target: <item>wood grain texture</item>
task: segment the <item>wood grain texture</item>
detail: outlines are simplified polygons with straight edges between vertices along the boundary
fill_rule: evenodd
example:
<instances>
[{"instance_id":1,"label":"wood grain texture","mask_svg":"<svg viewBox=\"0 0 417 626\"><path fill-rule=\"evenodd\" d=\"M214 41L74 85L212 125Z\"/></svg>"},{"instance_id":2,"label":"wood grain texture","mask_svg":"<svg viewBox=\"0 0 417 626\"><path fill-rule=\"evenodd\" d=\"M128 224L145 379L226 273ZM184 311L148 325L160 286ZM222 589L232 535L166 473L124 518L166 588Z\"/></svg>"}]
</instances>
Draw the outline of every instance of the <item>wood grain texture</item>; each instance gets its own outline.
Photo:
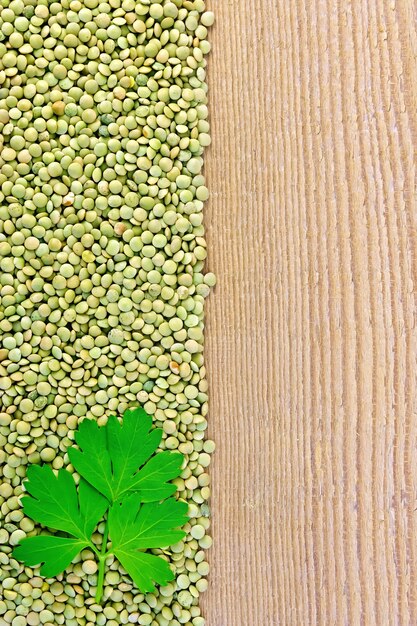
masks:
<instances>
[{"instance_id":1,"label":"wood grain texture","mask_svg":"<svg viewBox=\"0 0 417 626\"><path fill-rule=\"evenodd\" d=\"M212 465L214 546L210 554L212 573L203 608L209 626L417 625L417 515L416 252L417 4L412 0L222 0L212 4L218 21L211 35L213 50L208 69L213 143L205 165L212 196L206 211L211 270L217 272L219 283L208 304L206 357L211 387L210 434L219 445Z\"/></svg>"}]
</instances>

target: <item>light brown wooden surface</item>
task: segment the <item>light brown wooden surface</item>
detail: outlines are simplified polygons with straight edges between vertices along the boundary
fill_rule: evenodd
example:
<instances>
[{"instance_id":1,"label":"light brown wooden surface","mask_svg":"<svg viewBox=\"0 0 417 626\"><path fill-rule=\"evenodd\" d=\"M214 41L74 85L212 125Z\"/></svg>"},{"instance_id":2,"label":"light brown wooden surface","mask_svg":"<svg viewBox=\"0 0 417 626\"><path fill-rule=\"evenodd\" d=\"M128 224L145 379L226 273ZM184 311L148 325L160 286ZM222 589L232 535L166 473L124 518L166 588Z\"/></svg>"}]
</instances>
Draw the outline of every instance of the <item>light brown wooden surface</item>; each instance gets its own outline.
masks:
<instances>
[{"instance_id":1,"label":"light brown wooden surface","mask_svg":"<svg viewBox=\"0 0 417 626\"><path fill-rule=\"evenodd\" d=\"M213 143L205 166L212 194L206 213L211 268L220 280L207 308L207 362L211 386L210 433L218 447L212 468L214 546L210 554L212 573L203 606L208 626L417 625L417 501L416 282L417 277L415 143L417 119L417 5L411 0L220 0L211 4L218 19L210 37L214 48L209 64L209 78Z\"/></svg>"}]
</instances>

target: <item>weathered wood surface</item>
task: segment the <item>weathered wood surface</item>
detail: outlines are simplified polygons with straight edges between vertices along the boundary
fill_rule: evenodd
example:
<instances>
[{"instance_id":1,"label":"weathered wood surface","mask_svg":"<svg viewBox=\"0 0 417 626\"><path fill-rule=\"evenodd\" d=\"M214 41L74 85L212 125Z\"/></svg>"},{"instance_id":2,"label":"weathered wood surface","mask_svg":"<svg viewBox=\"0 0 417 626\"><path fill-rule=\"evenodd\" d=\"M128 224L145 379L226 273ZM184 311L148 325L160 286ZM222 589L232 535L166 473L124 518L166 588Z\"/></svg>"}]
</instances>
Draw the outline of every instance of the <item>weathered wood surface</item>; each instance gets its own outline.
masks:
<instances>
[{"instance_id":1,"label":"weathered wood surface","mask_svg":"<svg viewBox=\"0 0 417 626\"><path fill-rule=\"evenodd\" d=\"M220 0L211 4L218 21L210 36L214 50L208 65L213 143L205 167L213 197L206 210L211 269L218 274L219 283L207 306L207 362L211 387L210 433L219 446L212 466L214 547L210 554L212 573L203 608L209 626L417 625L417 526L416 247L417 5L411 0Z\"/></svg>"}]
</instances>

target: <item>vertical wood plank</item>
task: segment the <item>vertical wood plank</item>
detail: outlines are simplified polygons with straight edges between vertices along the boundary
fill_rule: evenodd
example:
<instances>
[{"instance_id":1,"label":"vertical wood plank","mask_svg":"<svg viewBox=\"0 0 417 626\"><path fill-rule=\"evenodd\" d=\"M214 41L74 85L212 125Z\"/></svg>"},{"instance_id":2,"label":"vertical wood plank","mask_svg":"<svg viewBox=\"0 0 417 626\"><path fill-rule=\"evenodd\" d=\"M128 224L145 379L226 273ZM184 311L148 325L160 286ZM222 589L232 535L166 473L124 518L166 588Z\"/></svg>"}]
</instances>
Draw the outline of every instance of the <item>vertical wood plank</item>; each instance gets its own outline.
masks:
<instances>
[{"instance_id":1,"label":"vertical wood plank","mask_svg":"<svg viewBox=\"0 0 417 626\"><path fill-rule=\"evenodd\" d=\"M212 574L203 606L208 626L412 625L417 623L417 538L416 247L417 9L413 0L262 0L223 0L213 5L218 21L211 34L213 53L208 67L213 144L205 165L212 196L206 211L210 268L218 274L218 285L208 304L206 353L211 389L210 432L218 446L212 469L213 548L210 555Z\"/></svg>"}]
</instances>

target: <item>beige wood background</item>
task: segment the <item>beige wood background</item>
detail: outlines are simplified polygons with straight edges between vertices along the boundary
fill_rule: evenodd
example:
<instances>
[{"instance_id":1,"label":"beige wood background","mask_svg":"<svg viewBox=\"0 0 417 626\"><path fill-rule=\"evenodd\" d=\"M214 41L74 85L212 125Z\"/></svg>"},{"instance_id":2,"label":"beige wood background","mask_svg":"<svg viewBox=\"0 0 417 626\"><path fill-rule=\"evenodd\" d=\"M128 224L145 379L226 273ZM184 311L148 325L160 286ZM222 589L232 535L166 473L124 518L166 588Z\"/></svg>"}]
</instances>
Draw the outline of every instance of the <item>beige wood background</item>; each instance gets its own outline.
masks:
<instances>
[{"instance_id":1,"label":"beige wood background","mask_svg":"<svg viewBox=\"0 0 417 626\"><path fill-rule=\"evenodd\" d=\"M406 0L212 0L218 21L210 36L214 49L209 66L211 117L214 143L208 155L206 171L213 196L206 211L211 266L220 281L208 304L206 355L211 387L210 433L219 446L212 466L214 547L210 554L212 573L203 608L209 626L417 625L417 472L416 301L417 251L416 247L417 3Z\"/></svg>"}]
</instances>

